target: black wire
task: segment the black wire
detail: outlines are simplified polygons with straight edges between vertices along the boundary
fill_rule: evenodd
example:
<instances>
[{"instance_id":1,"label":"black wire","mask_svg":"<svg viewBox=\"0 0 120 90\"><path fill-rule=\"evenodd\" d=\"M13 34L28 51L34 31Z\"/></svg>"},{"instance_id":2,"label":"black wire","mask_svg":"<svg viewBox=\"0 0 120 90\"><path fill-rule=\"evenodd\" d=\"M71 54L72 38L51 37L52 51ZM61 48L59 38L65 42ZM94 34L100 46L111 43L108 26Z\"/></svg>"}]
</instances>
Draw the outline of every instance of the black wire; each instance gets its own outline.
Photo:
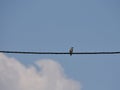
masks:
<instances>
[{"instance_id":1,"label":"black wire","mask_svg":"<svg viewBox=\"0 0 120 90\"><path fill-rule=\"evenodd\" d=\"M71 54L69 52L31 52L17 51L0 51L0 53L9 53L22 54ZM72 54L120 54L120 52L73 52Z\"/></svg>"}]
</instances>

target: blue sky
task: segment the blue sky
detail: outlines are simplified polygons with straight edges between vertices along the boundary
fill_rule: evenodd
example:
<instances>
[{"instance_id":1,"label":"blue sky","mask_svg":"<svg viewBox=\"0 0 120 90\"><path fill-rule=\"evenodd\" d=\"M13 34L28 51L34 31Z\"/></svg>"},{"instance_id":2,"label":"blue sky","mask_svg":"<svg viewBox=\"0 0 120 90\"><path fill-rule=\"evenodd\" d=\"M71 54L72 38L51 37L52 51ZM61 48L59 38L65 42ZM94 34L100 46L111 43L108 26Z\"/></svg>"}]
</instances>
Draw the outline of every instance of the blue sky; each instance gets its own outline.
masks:
<instances>
[{"instance_id":1,"label":"blue sky","mask_svg":"<svg viewBox=\"0 0 120 90\"><path fill-rule=\"evenodd\" d=\"M30 51L67 51L72 46L75 48L74 51L119 51L120 49L120 1L118 0L0 0L0 50L7 50ZM120 55L74 55L71 57L67 55L26 55L6 54L16 58L25 65L32 64L38 59L47 58L57 61L61 64L64 69L67 76L78 81L82 84L82 90L114 90L114 89L118 90L120 89L119 85L120 81Z\"/></svg>"}]
</instances>

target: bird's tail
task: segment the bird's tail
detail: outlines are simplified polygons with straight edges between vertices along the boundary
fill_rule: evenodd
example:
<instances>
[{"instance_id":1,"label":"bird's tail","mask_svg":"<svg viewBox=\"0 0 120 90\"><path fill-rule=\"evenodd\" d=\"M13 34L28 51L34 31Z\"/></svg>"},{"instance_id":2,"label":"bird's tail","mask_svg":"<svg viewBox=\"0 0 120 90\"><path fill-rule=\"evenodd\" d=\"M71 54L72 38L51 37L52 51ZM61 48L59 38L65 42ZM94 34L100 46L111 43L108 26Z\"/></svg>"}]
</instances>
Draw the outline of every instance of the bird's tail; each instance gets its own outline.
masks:
<instances>
[{"instance_id":1,"label":"bird's tail","mask_svg":"<svg viewBox=\"0 0 120 90\"><path fill-rule=\"evenodd\" d=\"M70 53L70 56L72 56L72 53Z\"/></svg>"}]
</instances>

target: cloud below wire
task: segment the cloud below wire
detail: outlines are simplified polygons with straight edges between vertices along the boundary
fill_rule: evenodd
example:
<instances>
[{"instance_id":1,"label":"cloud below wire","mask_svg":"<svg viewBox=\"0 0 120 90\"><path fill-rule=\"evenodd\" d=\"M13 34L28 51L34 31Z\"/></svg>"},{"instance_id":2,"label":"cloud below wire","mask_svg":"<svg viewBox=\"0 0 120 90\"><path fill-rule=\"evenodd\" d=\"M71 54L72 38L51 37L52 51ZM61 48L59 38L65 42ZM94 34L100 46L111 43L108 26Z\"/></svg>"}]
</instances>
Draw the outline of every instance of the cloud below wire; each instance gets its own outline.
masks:
<instances>
[{"instance_id":1,"label":"cloud below wire","mask_svg":"<svg viewBox=\"0 0 120 90\"><path fill-rule=\"evenodd\" d=\"M39 60L36 63L35 61L36 66L34 65L30 65L32 66L27 67L23 64L18 61L17 59L10 57L9 57L4 54L0 54L0 90L80 90L81 87L79 82L69 78L66 76L63 69L59 63L54 61L54 60L47 59ZM36 67L37 65L37 69Z\"/></svg>"}]
</instances>

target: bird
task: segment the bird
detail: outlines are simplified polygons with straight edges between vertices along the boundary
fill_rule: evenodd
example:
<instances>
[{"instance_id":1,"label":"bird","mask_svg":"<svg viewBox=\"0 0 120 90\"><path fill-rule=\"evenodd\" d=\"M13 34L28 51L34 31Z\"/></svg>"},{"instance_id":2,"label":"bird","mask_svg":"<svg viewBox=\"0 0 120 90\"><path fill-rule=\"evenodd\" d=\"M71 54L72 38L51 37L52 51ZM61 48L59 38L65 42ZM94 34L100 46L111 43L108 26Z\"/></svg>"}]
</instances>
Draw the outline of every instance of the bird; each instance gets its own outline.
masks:
<instances>
[{"instance_id":1,"label":"bird","mask_svg":"<svg viewBox=\"0 0 120 90\"><path fill-rule=\"evenodd\" d=\"M72 56L74 46L73 48L72 46L69 50L70 56Z\"/></svg>"}]
</instances>

